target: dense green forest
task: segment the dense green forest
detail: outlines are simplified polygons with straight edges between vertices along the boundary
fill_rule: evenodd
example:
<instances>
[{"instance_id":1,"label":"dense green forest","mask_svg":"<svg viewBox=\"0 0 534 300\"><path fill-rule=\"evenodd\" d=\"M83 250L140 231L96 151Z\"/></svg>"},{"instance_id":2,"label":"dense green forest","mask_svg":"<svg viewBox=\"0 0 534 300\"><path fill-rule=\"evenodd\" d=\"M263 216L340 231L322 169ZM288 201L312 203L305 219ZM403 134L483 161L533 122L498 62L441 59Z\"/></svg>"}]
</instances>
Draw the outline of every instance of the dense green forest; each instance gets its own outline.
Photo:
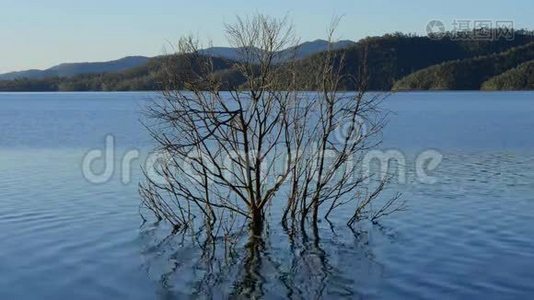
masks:
<instances>
[{"instance_id":1,"label":"dense green forest","mask_svg":"<svg viewBox=\"0 0 534 300\"><path fill-rule=\"evenodd\" d=\"M534 35L528 32L517 32L513 40L498 39L494 40L456 40L449 35L439 39L397 33L363 39L350 48L337 50L338 57L344 56L343 74L356 76L361 73L363 64L367 65L368 89L372 90L437 89L480 89L483 83L491 78L516 67L520 64L534 59ZM121 91L160 90L169 74L176 75L176 81L190 66L184 65L179 55L153 57L144 65L120 72L96 74L87 74L70 77L55 77L40 79L19 79L7 81L0 81L0 91ZM232 68L234 61L222 58L214 58L214 72L226 84L240 84L242 80ZM314 69L325 53L320 53L305 58L297 62L303 71L299 75L299 82L302 89L310 90L315 88L307 84L310 76L314 76ZM344 89L350 90L355 88L353 81L347 80L342 83ZM492 80L484 86L489 89ZM505 85L494 84L498 88Z\"/></svg>"},{"instance_id":2,"label":"dense green forest","mask_svg":"<svg viewBox=\"0 0 534 300\"><path fill-rule=\"evenodd\" d=\"M421 70L409 75L396 83L394 87L395 90L426 90L430 89L435 90L479 90L484 82L489 79L534 58L534 42L523 46L513 48L504 52L467 59L450 61Z\"/></svg>"},{"instance_id":3,"label":"dense green forest","mask_svg":"<svg viewBox=\"0 0 534 300\"><path fill-rule=\"evenodd\" d=\"M534 90L534 60L531 60L501 74L490 79L482 84L482 90Z\"/></svg>"},{"instance_id":4,"label":"dense green forest","mask_svg":"<svg viewBox=\"0 0 534 300\"><path fill-rule=\"evenodd\" d=\"M534 41L534 36L518 34L512 42L503 39L491 41L477 40L455 40L449 37L441 39L432 39L427 37L413 36L398 33L383 36L364 39L359 42L353 47L343 50L346 66L344 72L348 74L357 75L363 63L364 53L367 53L368 88L372 90L391 90L396 81L421 69L448 61L465 59L497 53ZM320 54L302 61L307 70L313 70L313 66L320 60ZM346 82L345 89L354 89L350 82ZM308 71L301 74L312 76ZM314 88L304 86L305 89Z\"/></svg>"}]
</instances>

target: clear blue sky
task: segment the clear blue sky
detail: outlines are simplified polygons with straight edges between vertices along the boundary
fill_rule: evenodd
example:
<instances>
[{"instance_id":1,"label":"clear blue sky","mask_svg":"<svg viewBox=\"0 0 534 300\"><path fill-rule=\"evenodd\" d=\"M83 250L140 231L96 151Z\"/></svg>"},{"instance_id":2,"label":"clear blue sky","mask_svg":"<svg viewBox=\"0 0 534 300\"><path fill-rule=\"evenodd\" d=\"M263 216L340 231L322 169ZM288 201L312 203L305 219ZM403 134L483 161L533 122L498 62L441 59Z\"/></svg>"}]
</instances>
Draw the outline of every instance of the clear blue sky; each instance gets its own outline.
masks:
<instances>
[{"instance_id":1,"label":"clear blue sky","mask_svg":"<svg viewBox=\"0 0 534 300\"><path fill-rule=\"evenodd\" d=\"M184 1L180 0L90 0L86 1L66 0L0 0L0 73L9 71L33 68L44 68L63 62L98 61L114 59L129 55L157 55L163 53L164 46L169 42L174 42L183 34L193 33L212 40L215 45L225 45L223 23L232 21L236 15L248 15L258 12L276 16L290 15L302 40L311 40L324 37L326 27L334 15L342 15L343 19L338 31L338 38L357 40L368 35L379 35L390 32L423 33L429 20L440 19L450 28L454 19L514 20L516 28L534 28L534 0L499 1L495 0L343 0L272 0L268 1L236 0L217 1L213 0Z\"/></svg>"}]
</instances>

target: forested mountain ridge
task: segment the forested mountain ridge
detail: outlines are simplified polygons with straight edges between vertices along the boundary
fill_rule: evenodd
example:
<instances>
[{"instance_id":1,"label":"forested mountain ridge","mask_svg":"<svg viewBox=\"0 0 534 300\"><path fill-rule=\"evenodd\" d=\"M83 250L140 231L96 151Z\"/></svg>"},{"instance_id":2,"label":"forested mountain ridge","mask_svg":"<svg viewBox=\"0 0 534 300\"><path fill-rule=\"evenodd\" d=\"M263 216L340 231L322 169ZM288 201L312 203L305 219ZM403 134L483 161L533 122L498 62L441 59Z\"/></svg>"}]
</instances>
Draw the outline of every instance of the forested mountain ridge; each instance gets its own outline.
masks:
<instances>
[{"instance_id":1,"label":"forested mountain ridge","mask_svg":"<svg viewBox=\"0 0 534 300\"><path fill-rule=\"evenodd\" d=\"M462 40L458 41L448 37L441 39L432 39L428 37L412 36L401 34L392 34L379 37L368 38L360 41L355 46L342 51L345 57L345 74L358 75L366 56L368 79L368 88L372 90L391 90L395 82L414 72L434 65L453 60L465 59L497 53L534 41L534 37L530 35L517 35L513 41L508 41L503 39L490 41L478 40ZM302 61L303 69L310 69L321 60L321 53ZM351 90L355 88L350 82L346 82L344 88ZM309 75L309 72L302 72L302 76ZM311 87L303 87L308 89Z\"/></svg>"},{"instance_id":2,"label":"forested mountain ridge","mask_svg":"<svg viewBox=\"0 0 534 300\"><path fill-rule=\"evenodd\" d=\"M335 49L336 56L344 58L342 73L347 74L346 78L359 75L362 68L366 64L368 82L367 86L369 90L413 89L480 89L483 82L529 60L533 60L532 53L534 35L526 33L516 33L514 40L456 40L449 36L438 39L397 33L363 39L348 48ZM36 79L25 78L14 80L0 81L0 91L116 91L159 90L165 77L164 69L170 65L179 70L186 67L179 65L179 54L150 58L147 63L119 72L104 72L96 74L86 74L69 77L59 76ZM308 90L316 88L309 85L309 77L314 75L314 70L319 64L326 52L319 52L300 59L297 63L302 70L297 78L301 89ZM216 55L212 55L216 66L214 72L225 83L240 84L242 79L233 68L234 60ZM356 89L353 81L347 80L341 83L343 89L350 90ZM447 67L462 71L453 72L458 79L453 78ZM491 68L491 62L498 62L497 67ZM482 68L484 61L490 65Z\"/></svg>"},{"instance_id":3,"label":"forested mountain ridge","mask_svg":"<svg viewBox=\"0 0 534 300\"><path fill-rule=\"evenodd\" d=\"M411 74L397 82L394 86L394 90L476 90L480 89L485 81L525 62L534 59L534 42L523 46L513 48L504 52L483 56L460 60L451 61L429 67Z\"/></svg>"},{"instance_id":4,"label":"forested mountain ridge","mask_svg":"<svg viewBox=\"0 0 534 300\"><path fill-rule=\"evenodd\" d=\"M157 90L161 89L163 85L163 81L168 79L169 68L173 68L173 75L178 76L189 71L185 69L190 67L182 63L185 57L174 55L166 55L153 58L144 65L121 72L116 72L97 74L87 74L70 77L55 77L40 79L19 79L7 81L0 81L0 91L142 91ZM234 62L229 60L216 57L212 59L215 71L224 70L229 70Z\"/></svg>"},{"instance_id":5,"label":"forested mountain ridge","mask_svg":"<svg viewBox=\"0 0 534 300\"><path fill-rule=\"evenodd\" d=\"M54 66L44 70L39 70L35 69L29 70L12 72L0 74L0 80L27 79L40 79L56 77L70 77L78 75L97 74L126 71L146 64L152 59L144 56L128 56L120 59L110 61L98 62L65 63ZM356 44L355 42L346 40L330 43L324 40L316 40L309 42L305 42L293 48L282 50L279 54L280 59L279 63L286 61L292 57L292 53L296 50L295 55L299 60L315 54L325 51L330 47L335 50L347 48ZM236 48L224 47L211 47L198 51L202 54L232 60L238 60L240 55L240 50Z\"/></svg>"},{"instance_id":6,"label":"forested mountain ridge","mask_svg":"<svg viewBox=\"0 0 534 300\"><path fill-rule=\"evenodd\" d=\"M518 66L492 78L491 78L482 84L482 90L534 90L534 60L531 60Z\"/></svg>"}]
</instances>

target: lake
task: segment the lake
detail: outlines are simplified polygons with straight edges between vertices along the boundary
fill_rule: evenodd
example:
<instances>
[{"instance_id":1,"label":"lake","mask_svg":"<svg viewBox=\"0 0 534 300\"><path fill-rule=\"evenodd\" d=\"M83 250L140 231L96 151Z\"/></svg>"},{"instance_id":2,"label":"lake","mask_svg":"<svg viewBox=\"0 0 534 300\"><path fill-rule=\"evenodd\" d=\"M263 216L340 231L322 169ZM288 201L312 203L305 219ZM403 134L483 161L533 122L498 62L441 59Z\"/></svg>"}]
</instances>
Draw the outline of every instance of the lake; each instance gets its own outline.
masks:
<instances>
[{"instance_id":1,"label":"lake","mask_svg":"<svg viewBox=\"0 0 534 300\"><path fill-rule=\"evenodd\" d=\"M320 244L311 246L303 242L290 243L277 224L273 224L260 260L251 271L239 256L233 264L212 266L215 270L207 268L198 252L177 236L166 237L170 232L164 225L143 224L139 212L138 184L140 159L128 179L118 166L106 182L99 184L91 183L84 178L82 170L83 158L91 149L104 149L105 137L110 134L114 136L116 148L114 160L118 165L126 151L138 150L144 156L152 149L151 141L139 120L147 101L156 95L151 93L0 93L0 299L171 299L192 296L222 298L254 287L254 295L275 299L287 297L308 299L314 297L439 299L492 298L508 299L531 298L534 290L534 92L491 93L475 92L395 93L382 104L390 113L389 122L384 131L381 149L401 151L408 158L406 183L398 183L389 188L402 192L409 206L406 211L386 217L379 225L364 224L355 233L340 225L333 232L322 222ZM431 175L438 181L426 185L413 179L412 160L421 152L430 149L440 152L444 159Z\"/></svg>"}]
</instances>

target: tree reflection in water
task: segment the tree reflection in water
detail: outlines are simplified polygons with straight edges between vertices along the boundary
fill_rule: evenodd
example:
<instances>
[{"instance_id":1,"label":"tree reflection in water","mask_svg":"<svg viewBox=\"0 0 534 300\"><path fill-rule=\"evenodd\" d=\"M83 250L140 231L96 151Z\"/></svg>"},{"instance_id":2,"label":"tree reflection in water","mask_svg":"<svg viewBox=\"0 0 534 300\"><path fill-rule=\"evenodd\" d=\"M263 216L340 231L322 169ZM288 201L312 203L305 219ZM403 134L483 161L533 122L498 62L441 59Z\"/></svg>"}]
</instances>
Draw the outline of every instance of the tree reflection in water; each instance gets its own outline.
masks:
<instances>
[{"instance_id":1,"label":"tree reflection in water","mask_svg":"<svg viewBox=\"0 0 534 300\"><path fill-rule=\"evenodd\" d=\"M310 232L302 231L293 227L284 227L278 231L271 231L269 227L263 228L262 236L254 235L249 230L241 230L228 235L215 235L210 229L195 233L179 232L161 237L161 224L144 225L141 231L142 253L145 261L144 266L150 278L158 283L158 298L169 299L186 297L213 298L274 298L315 299L321 297L357 297L365 296L367 292L360 289L357 282L370 280L381 276L382 268L375 260L370 244L370 232L364 230L358 231L351 231L345 228L336 230L332 224L321 223ZM328 238L324 240L320 238L322 232ZM377 232L377 225L369 229Z\"/></svg>"}]
</instances>

